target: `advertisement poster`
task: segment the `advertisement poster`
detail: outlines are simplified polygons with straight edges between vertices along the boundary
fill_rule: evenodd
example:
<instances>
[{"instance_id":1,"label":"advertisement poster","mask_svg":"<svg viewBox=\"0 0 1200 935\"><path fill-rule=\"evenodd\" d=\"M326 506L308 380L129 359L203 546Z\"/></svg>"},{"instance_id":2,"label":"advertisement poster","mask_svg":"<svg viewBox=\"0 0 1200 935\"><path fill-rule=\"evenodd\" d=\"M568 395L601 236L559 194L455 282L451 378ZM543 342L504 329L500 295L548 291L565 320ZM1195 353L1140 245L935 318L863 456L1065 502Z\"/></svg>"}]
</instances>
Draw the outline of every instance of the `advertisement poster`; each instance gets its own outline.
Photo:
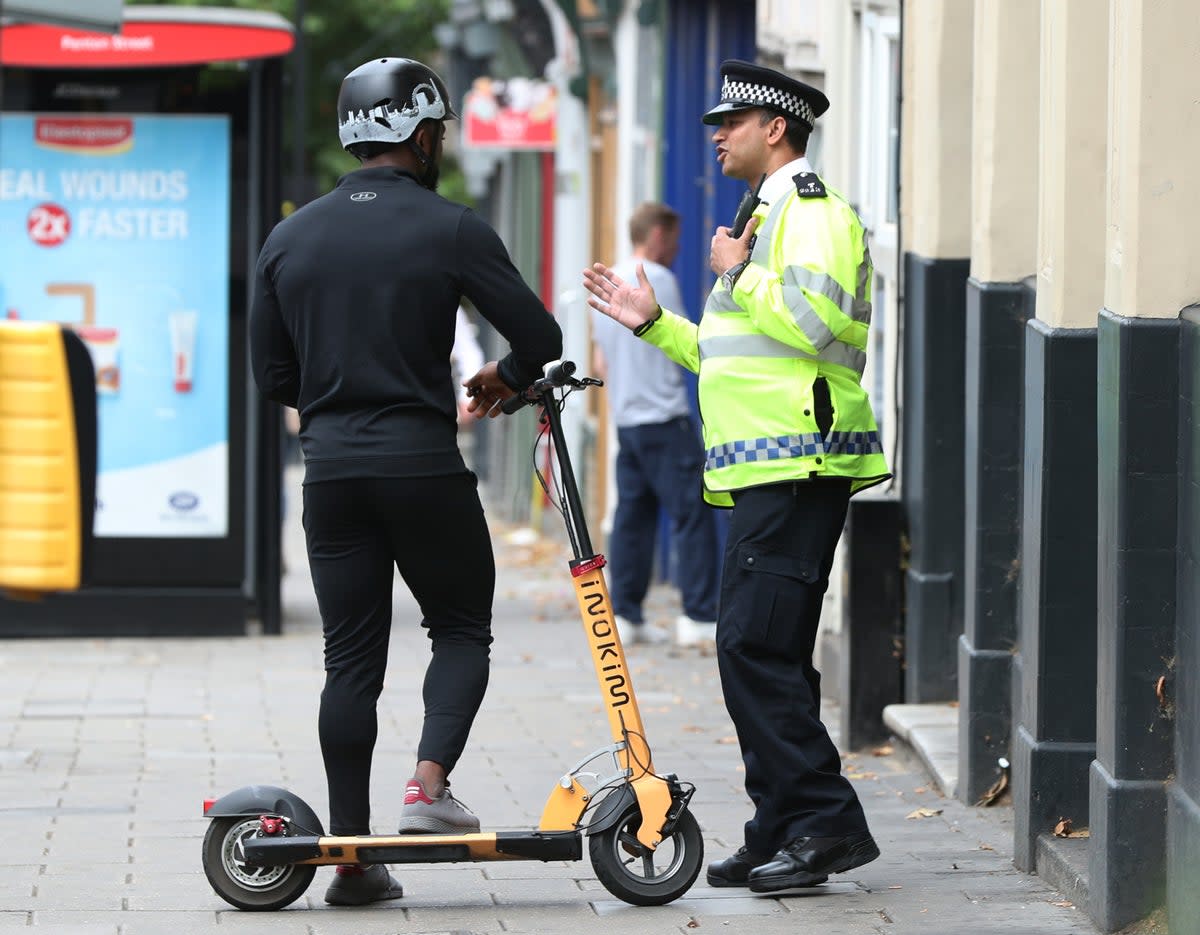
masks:
<instances>
[{"instance_id":1,"label":"advertisement poster","mask_svg":"<svg viewBox=\"0 0 1200 935\"><path fill-rule=\"evenodd\" d=\"M463 142L465 146L486 149L515 150L552 150L555 145L557 107L555 87L547 82L520 77L504 80L481 77L475 80L464 101Z\"/></svg>"},{"instance_id":2,"label":"advertisement poster","mask_svg":"<svg viewBox=\"0 0 1200 935\"><path fill-rule=\"evenodd\" d=\"M230 126L226 116L19 114L0 114L0 313L12 319L49 320L73 326L90 350L96 368L99 418L96 536L113 537L221 537L228 533L228 350Z\"/></svg>"}]
</instances>

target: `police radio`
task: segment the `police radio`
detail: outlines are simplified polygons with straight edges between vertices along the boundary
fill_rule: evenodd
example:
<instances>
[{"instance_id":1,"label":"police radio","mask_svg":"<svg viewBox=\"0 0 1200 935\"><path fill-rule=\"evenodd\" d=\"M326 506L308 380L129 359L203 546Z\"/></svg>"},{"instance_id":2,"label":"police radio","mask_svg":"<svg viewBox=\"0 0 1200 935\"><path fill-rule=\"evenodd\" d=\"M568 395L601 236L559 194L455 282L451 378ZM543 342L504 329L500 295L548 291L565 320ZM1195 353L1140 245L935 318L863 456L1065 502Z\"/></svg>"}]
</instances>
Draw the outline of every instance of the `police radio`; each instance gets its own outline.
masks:
<instances>
[{"instance_id":1,"label":"police radio","mask_svg":"<svg viewBox=\"0 0 1200 935\"><path fill-rule=\"evenodd\" d=\"M730 230L730 236L734 239L740 239L749 220L760 202L759 193L767 177L765 172L753 192L747 190L741 199Z\"/></svg>"}]
</instances>

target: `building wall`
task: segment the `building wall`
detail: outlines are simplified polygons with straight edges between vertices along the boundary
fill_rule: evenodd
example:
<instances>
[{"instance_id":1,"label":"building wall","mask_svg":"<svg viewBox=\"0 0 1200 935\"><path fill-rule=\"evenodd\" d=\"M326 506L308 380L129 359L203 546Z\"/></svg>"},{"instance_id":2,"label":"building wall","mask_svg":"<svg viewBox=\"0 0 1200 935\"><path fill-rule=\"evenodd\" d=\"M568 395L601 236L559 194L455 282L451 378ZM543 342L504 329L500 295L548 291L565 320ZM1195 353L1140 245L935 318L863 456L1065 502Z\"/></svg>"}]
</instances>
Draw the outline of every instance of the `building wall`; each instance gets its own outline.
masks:
<instances>
[{"instance_id":1,"label":"building wall","mask_svg":"<svg viewBox=\"0 0 1200 935\"><path fill-rule=\"evenodd\" d=\"M901 223L904 264L902 439L898 467L910 548L905 584L905 621L906 699L911 702L949 701L957 695L958 640L964 626L964 447L966 285L971 245L971 166L973 89L974 5L970 0L913 0L904 6L904 54L906 77L902 176L910 191Z\"/></svg>"},{"instance_id":2,"label":"building wall","mask_svg":"<svg viewBox=\"0 0 1200 935\"><path fill-rule=\"evenodd\" d=\"M1172 931L1192 931L1200 911L1194 876L1200 863L1200 692L1196 666L1200 634L1197 576L1200 429L1196 347L1200 278L1200 247L1189 231L1200 202L1194 155L1200 145L1200 103L1191 89L1200 28L1187 0L912 0L905 4L905 90L901 222L907 260L903 477L915 566L919 571L939 539L920 498L954 454L954 445L931 446L923 430L942 388L915 375L954 358L953 317L934 318L935 308L965 300L966 406L957 425L966 471L964 515L966 626L959 653L960 783L971 800L1007 746L1013 795L1015 864L1053 877L1069 864L1064 847L1086 848L1088 911L1101 931L1121 929L1167 900ZM927 603L909 597L909 654L947 635ZM1016 466L1018 509L998 518L984 506L1013 495L1012 477L996 477L994 465ZM985 703L1001 682L1005 654L1011 655L1012 711ZM988 594L1004 553L986 554L1001 539L1009 550L1019 542L1009 578ZM1050 832L1062 816L1091 831L1084 843L1057 841ZM935 263L948 258L970 264L960 284ZM970 210L965 212L960 166L970 178ZM974 19L974 43L962 42L965 21ZM1003 396L1019 400L1019 414L999 406Z\"/></svg>"}]
</instances>

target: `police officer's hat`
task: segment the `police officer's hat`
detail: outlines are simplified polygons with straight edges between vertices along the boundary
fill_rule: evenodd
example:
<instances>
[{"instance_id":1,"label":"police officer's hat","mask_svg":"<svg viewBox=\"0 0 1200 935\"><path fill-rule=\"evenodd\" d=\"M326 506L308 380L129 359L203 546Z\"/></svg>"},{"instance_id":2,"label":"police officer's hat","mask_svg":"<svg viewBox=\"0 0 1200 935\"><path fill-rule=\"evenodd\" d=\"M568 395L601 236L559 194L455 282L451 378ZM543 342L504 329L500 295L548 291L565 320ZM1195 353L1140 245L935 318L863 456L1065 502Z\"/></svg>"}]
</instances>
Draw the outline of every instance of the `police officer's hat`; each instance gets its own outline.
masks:
<instances>
[{"instance_id":1,"label":"police officer's hat","mask_svg":"<svg viewBox=\"0 0 1200 935\"><path fill-rule=\"evenodd\" d=\"M829 107L829 101L821 91L780 72L740 60L725 60L720 67L723 83L720 103L704 115L703 122L710 125L720 125L725 113L759 107L763 107L796 119L812 129L816 118L822 115Z\"/></svg>"}]
</instances>

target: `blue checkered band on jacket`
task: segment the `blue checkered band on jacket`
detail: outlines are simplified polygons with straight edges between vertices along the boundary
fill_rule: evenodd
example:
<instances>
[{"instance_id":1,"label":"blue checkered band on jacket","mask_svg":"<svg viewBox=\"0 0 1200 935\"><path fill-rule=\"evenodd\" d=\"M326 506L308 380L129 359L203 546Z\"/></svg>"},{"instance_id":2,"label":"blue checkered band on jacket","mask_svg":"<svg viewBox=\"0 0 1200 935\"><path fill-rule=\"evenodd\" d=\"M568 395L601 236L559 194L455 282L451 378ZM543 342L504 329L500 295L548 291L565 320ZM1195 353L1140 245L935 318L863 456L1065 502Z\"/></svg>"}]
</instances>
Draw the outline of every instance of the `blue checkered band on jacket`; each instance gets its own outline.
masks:
<instances>
[{"instance_id":1,"label":"blue checkered band on jacket","mask_svg":"<svg viewBox=\"0 0 1200 935\"><path fill-rule=\"evenodd\" d=\"M767 106L772 107L798 118L806 123L812 128L815 124L815 117L811 105L801 97L781 89L757 83L735 80L725 77L720 102L742 103L757 106Z\"/></svg>"},{"instance_id":2,"label":"blue checkered band on jacket","mask_svg":"<svg viewBox=\"0 0 1200 935\"><path fill-rule=\"evenodd\" d=\"M853 455L882 454L883 448L877 431L863 431L845 432L831 432L825 440L817 433L807 433L795 435L734 441L708 449L705 470L715 470L741 463L811 456L844 454Z\"/></svg>"}]
</instances>

